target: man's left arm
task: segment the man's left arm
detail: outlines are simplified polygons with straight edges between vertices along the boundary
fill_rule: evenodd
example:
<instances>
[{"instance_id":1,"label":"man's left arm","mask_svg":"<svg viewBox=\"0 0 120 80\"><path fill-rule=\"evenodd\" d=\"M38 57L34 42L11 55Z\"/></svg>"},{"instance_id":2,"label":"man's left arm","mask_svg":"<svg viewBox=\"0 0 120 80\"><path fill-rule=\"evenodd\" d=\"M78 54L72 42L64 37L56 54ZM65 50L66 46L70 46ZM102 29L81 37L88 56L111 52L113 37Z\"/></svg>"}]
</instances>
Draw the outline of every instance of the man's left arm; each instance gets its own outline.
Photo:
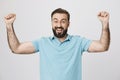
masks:
<instances>
[{"instance_id":1,"label":"man's left arm","mask_svg":"<svg viewBox=\"0 0 120 80\"><path fill-rule=\"evenodd\" d=\"M109 13L108 13L104 11L105 12L100 12L98 15L98 17L102 24L102 33L100 39L101 40L93 40L92 43L91 42L89 49L88 47L88 52L100 52L107 51L109 49L110 41L110 36L109 23Z\"/></svg>"}]
</instances>

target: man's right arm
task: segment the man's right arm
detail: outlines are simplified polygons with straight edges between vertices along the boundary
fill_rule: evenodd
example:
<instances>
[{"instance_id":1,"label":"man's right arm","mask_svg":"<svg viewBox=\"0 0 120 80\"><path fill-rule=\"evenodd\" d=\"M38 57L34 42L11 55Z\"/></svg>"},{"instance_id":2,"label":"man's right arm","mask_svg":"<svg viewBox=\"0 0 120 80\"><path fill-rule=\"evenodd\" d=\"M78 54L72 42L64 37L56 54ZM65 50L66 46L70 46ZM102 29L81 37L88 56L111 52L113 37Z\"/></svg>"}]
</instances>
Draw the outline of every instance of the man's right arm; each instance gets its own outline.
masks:
<instances>
[{"instance_id":1,"label":"man's right arm","mask_svg":"<svg viewBox=\"0 0 120 80\"><path fill-rule=\"evenodd\" d=\"M14 31L13 24L16 18L16 15L14 14L10 14L6 16L5 19L6 27L7 31L7 35L8 43L10 48L13 53L21 54L25 54L34 53L35 51L35 49L32 43L33 42L28 42L20 43Z\"/></svg>"}]
</instances>

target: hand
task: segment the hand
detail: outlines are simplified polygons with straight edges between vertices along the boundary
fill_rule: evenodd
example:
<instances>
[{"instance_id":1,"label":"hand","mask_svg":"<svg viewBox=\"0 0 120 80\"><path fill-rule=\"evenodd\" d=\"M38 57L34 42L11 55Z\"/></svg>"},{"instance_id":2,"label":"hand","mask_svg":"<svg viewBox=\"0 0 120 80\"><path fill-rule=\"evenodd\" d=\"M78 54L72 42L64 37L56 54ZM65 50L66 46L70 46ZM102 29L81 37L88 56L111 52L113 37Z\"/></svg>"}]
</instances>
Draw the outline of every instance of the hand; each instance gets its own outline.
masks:
<instances>
[{"instance_id":1,"label":"hand","mask_svg":"<svg viewBox=\"0 0 120 80\"><path fill-rule=\"evenodd\" d=\"M13 22L14 22L16 18L16 14L8 14L8 15L4 17L4 18L6 25L13 24Z\"/></svg>"},{"instance_id":2,"label":"hand","mask_svg":"<svg viewBox=\"0 0 120 80\"><path fill-rule=\"evenodd\" d=\"M105 11L101 11L103 12L99 12L98 17L100 21L104 24L104 23L108 23L109 21L109 13Z\"/></svg>"}]
</instances>

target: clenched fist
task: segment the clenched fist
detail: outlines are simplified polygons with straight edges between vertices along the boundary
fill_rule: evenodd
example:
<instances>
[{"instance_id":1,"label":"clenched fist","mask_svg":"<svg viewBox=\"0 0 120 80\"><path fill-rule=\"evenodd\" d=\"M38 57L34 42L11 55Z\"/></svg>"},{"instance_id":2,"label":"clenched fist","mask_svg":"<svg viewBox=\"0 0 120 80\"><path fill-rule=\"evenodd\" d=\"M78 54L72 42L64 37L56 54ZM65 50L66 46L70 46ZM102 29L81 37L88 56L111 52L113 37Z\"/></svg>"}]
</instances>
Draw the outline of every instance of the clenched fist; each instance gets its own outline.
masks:
<instances>
[{"instance_id":1,"label":"clenched fist","mask_svg":"<svg viewBox=\"0 0 120 80\"><path fill-rule=\"evenodd\" d=\"M16 18L16 14L8 14L8 15L4 17L4 18L6 25L13 24L13 22L14 22Z\"/></svg>"},{"instance_id":2,"label":"clenched fist","mask_svg":"<svg viewBox=\"0 0 120 80\"><path fill-rule=\"evenodd\" d=\"M99 12L98 16L99 20L103 23L108 23L109 21L109 13L105 11L101 11L103 12Z\"/></svg>"}]
</instances>

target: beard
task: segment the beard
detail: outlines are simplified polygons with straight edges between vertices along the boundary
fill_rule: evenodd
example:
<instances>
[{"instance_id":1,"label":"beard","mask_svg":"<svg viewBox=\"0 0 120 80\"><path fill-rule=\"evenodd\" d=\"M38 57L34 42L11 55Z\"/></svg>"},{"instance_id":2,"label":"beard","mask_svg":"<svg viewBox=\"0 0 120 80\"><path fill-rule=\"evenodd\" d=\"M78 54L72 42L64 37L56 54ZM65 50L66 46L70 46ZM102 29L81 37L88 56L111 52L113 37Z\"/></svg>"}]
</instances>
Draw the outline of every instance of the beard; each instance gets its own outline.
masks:
<instances>
[{"instance_id":1,"label":"beard","mask_svg":"<svg viewBox=\"0 0 120 80\"><path fill-rule=\"evenodd\" d=\"M52 28L54 35L55 36L58 38L63 38L67 33L67 29L65 29L62 27L55 27L55 29Z\"/></svg>"}]
</instances>

